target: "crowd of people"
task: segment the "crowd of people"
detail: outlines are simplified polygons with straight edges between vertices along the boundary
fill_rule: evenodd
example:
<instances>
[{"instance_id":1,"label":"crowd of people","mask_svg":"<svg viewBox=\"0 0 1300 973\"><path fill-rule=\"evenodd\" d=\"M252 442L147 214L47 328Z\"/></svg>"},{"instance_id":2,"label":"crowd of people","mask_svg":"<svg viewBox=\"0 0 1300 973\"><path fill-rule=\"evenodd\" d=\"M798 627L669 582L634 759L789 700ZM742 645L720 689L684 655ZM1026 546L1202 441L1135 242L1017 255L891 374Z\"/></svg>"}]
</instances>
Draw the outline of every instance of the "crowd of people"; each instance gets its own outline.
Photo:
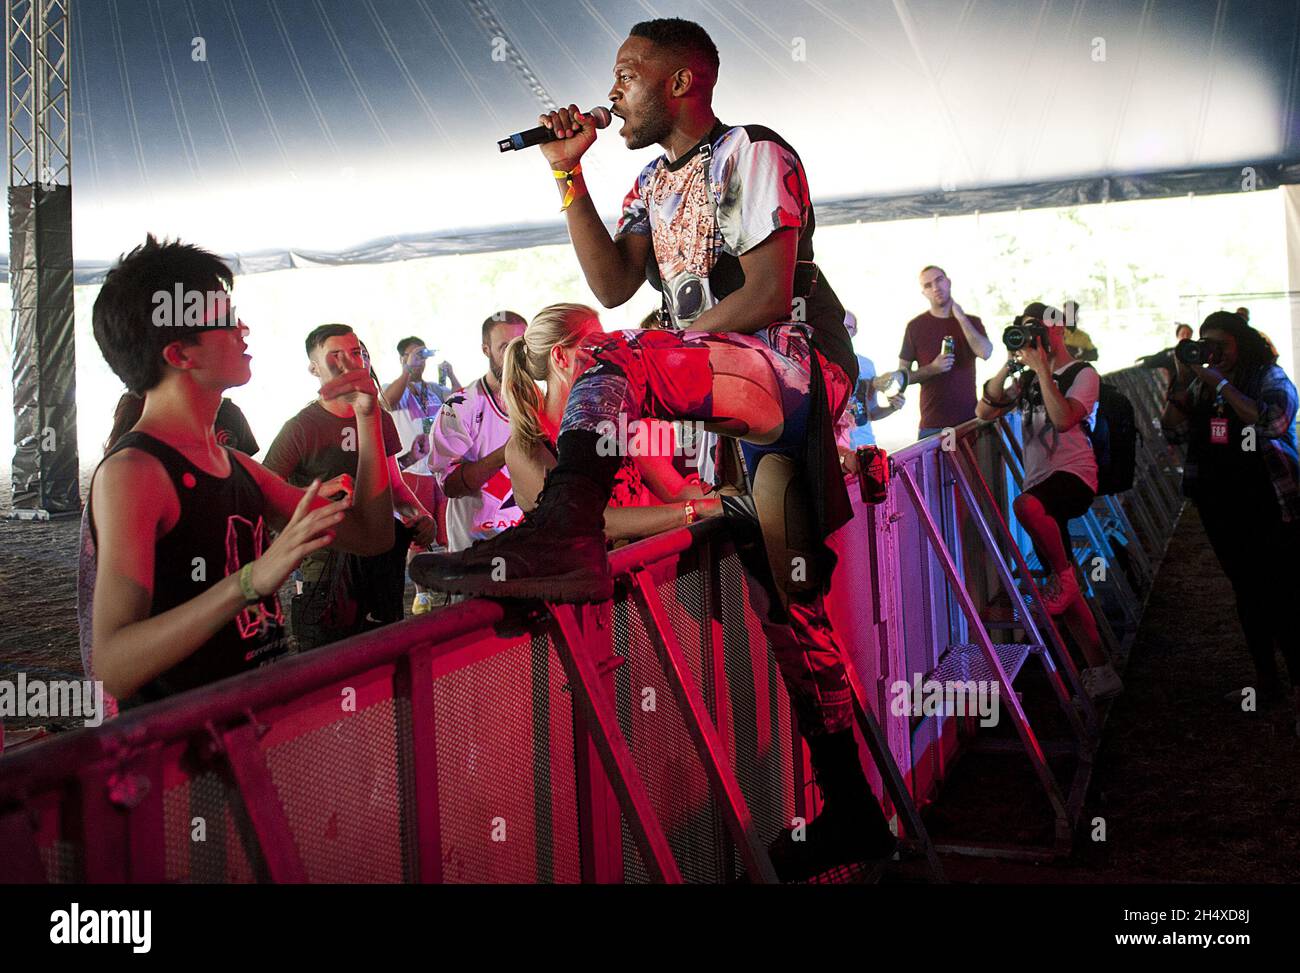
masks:
<instances>
[{"instance_id":1,"label":"crowd of people","mask_svg":"<svg viewBox=\"0 0 1300 973\"><path fill-rule=\"evenodd\" d=\"M1023 414L1026 482L1014 506L1049 572L1042 604L1065 618L1087 662L1085 688L1098 699L1121 691L1076 577L1067 524L1091 506L1099 475L1086 429L1099 393L1095 345L1078 327L1078 306L1029 305L1017 321L1041 329L1042 340L1018 350L978 392L974 364L995 352L982 320L955 301L944 269L926 265L918 279L929 308L907 324L896 370L883 375L852 347L856 324L813 261L813 210L801 160L789 144L764 126L726 126L711 111L718 53L702 27L676 19L638 23L619 51L610 98L629 148L660 144L667 150L638 174L612 237L587 193L580 162L597 130L573 105L541 117L559 137L540 148L555 178L572 243L590 289L606 307L627 303L650 278L663 302L636 330L605 332L595 309L576 303L549 304L530 318L500 309L480 326L486 372L464 386L443 361L433 382L424 373L437 355L416 335L397 343L398 378L381 386L362 338L345 323L322 323L303 339L317 396L282 426L259 464L251 431L223 394L249 381L248 328L234 309L230 268L200 247L149 238L109 271L93 309L95 340L128 391L85 505L80 580L83 663L123 707L160 698L403 618L407 575L417 585L413 614L467 594L582 602L611 596L608 545L722 515L757 533L766 557L749 563L756 609L774 650L826 804L803 840L784 830L770 848L781 877L806 877L833 864L892 855L895 841L862 773L842 652L824 605L834 558L824 541L851 516L842 470L845 456L873 441L872 425L901 409L909 386L920 385L920 437L1019 408ZM1232 580L1262 681L1277 686L1266 657L1282 631L1276 595L1295 569L1262 568L1242 538L1266 531L1279 551L1296 540L1295 390L1243 321L1210 316L1201 333L1221 349L1212 366L1179 370L1171 388L1168 428L1188 430L1191 490ZM151 295L178 289L207 295L204 327L159 326ZM1227 459L1214 431L1225 417L1230 441L1253 428L1267 446ZM628 433L610 450L611 430Z\"/></svg>"}]
</instances>

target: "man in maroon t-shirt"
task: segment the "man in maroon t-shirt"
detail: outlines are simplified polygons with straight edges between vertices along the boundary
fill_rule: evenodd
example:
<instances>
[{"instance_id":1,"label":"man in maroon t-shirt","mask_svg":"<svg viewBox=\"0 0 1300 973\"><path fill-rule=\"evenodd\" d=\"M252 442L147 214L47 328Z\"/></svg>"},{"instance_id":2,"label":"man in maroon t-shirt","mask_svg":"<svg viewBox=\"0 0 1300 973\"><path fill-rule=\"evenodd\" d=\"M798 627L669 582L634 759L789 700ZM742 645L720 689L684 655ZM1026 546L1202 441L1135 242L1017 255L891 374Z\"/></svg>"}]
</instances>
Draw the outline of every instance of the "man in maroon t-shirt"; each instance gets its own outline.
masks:
<instances>
[{"instance_id":1,"label":"man in maroon t-shirt","mask_svg":"<svg viewBox=\"0 0 1300 973\"><path fill-rule=\"evenodd\" d=\"M920 404L921 414L918 438L924 438L948 427L954 427L974 417L976 402L975 358L988 359L992 353L992 344L979 317L966 314L950 295L950 282L942 268L930 265L920 272L921 291L930 303L930 310L911 320L907 325L900 353L899 369L907 373L907 384L921 383ZM953 337L953 351L949 354L944 353L943 342L946 336ZM912 371L912 364L920 362L926 363Z\"/></svg>"}]
</instances>

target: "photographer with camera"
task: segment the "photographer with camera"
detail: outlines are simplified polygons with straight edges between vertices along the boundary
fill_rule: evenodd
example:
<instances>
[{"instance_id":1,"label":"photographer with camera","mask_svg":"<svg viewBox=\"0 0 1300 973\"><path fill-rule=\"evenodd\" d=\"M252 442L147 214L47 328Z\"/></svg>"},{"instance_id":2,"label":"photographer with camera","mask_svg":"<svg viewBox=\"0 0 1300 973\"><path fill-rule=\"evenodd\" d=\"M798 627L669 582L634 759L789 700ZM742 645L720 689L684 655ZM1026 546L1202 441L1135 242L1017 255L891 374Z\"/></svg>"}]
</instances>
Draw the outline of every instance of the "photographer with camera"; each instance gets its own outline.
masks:
<instances>
[{"instance_id":1,"label":"photographer with camera","mask_svg":"<svg viewBox=\"0 0 1300 973\"><path fill-rule=\"evenodd\" d=\"M983 420L993 420L1019 406L1023 414L1022 433L1025 473L1023 490L1013 503L1015 513L1030 535L1041 563L1053 573L1040 588L1043 607L1053 615L1061 615L1088 663L1081 676L1085 690L1092 699L1112 698L1122 692L1123 684L1100 645L1095 619L1086 603L1076 575L1068 524L1089 510L1098 488L1098 466L1086 427L1100 395L1100 376L1090 364L1074 361L1066 342L1065 316L1059 310L1034 301L1004 332L1003 340L1010 353L1009 360L985 385L975 414ZM1023 368L1030 374L1018 376Z\"/></svg>"},{"instance_id":2,"label":"photographer with camera","mask_svg":"<svg viewBox=\"0 0 1300 973\"><path fill-rule=\"evenodd\" d=\"M1258 693L1266 704L1285 700L1275 661L1275 645L1286 659L1298 714L1296 731L1300 734L1300 652L1290 611L1300 582L1300 465L1295 432L1297 393L1265 338L1237 314L1221 311L1210 314L1200 328L1200 341L1183 341L1175 348L1176 372L1161 421L1167 440L1187 443L1182 492L1195 504L1216 555L1233 588L1238 616L1256 669ZM1238 703L1245 697L1236 689L1228 696Z\"/></svg>"}]
</instances>

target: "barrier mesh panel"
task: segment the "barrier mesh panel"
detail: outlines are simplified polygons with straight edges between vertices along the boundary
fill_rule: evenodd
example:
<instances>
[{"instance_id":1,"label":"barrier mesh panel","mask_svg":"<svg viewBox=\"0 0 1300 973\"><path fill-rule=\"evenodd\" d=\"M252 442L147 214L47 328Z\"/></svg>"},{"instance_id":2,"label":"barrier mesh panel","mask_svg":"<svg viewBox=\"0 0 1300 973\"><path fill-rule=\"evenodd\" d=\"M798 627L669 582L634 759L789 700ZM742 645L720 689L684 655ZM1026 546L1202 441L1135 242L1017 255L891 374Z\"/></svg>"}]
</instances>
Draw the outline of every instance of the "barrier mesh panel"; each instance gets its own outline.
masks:
<instances>
[{"instance_id":1,"label":"barrier mesh panel","mask_svg":"<svg viewBox=\"0 0 1300 973\"><path fill-rule=\"evenodd\" d=\"M397 737L394 703L390 697L267 750L265 756L310 882L399 882L403 880L402 797L398 774Z\"/></svg>"},{"instance_id":2,"label":"barrier mesh panel","mask_svg":"<svg viewBox=\"0 0 1300 973\"><path fill-rule=\"evenodd\" d=\"M246 848L257 848L244 813L241 798L220 773L208 771L193 776L184 783L167 789L163 798L165 857L165 877L168 882L199 883L250 883L266 873L258 855L257 865L250 862Z\"/></svg>"},{"instance_id":3,"label":"barrier mesh panel","mask_svg":"<svg viewBox=\"0 0 1300 973\"><path fill-rule=\"evenodd\" d=\"M618 717L658 820L663 828L685 882L710 883L720 882L720 817L706 775L646 629L647 620L628 599L620 599L612 611L615 652L627 661L616 671L616 692ZM659 596L699 688L702 684L703 579L696 569L659 588ZM624 880L631 884L650 880L625 819L623 821ZM654 710L648 710L646 689L653 689Z\"/></svg>"},{"instance_id":4,"label":"barrier mesh panel","mask_svg":"<svg viewBox=\"0 0 1300 973\"><path fill-rule=\"evenodd\" d=\"M52 884L65 884L84 882L82 861L79 847L72 842L60 840L48 846L43 845L38 848L39 855L46 874L47 881Z\"/></svg>"},{"instance_id":5,"label":"barrier mesh panel","mask_svg":"<svg viewBox=\"0 0 1300 973\"><path fill-rule=\"evenodd\" d=\"M733 765L761 844L772 840L794 815L794 769L791 715L788 696L760 621L750 604L748 591L751 581L735 553L723 557L720 566L720 606L722 614L725 675L729 693L731 717L729 732ZM736 856L735 867L741 871L740 858Z\"/></svg>"},{"instance_id":6,"label":"barrier mesh panel","mask_svg":"<svg viewBox=\"0 0 1300 973\"><path fill-rule=\"evenodd\" d=\"M444 881L451 883L504 883L577 882L581 879L575 795L572 712L563 671L547 637L538 635L456 671L437 677L434 684L439 800Z\"/></svg>"}]
</instances>

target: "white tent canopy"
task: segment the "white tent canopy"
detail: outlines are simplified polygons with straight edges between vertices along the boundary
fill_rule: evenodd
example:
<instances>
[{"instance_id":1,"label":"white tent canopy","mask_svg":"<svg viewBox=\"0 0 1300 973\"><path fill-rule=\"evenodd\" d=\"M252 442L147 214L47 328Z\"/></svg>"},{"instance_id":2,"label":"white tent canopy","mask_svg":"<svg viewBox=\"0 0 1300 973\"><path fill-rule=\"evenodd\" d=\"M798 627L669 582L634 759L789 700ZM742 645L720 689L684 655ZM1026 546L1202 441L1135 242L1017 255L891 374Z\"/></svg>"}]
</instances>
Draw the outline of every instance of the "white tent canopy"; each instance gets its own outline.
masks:
<instances>
[{"instance_id":1,"label":"white tent canopy","mask_svg":"<svg viewBox=\"0 0 1300 973\"><path fill-rule=\"evenodd\" d=\"M539 110L552 103L603 104L617 47L635 21L681 15L701 22L719 45L722 65L715 106L724 121L763 123L779 131L801 152L826 224L838 214L823 201L876 199L902 193L930 194L940 203L987 187L1280 163L1300 159L1299 5L1292 0L1181 0L1178 4L1113 0L383 0L109 0L74 7L74 240L83 278L150 231L183 235L230 254L270 253L259 266L286 266L289 250L330 261L397 259L441 238L437 251L514 248L563 238L539 153L498 154L496 139L534 124ZM595 199L609 217L652 149L630 154L616 135L603 133L586 166ZM980 203L987 209L1036 204L1011 193ZM862 219L861 204L838 211L841 219Z\"/></svg>"}]
</instances>

